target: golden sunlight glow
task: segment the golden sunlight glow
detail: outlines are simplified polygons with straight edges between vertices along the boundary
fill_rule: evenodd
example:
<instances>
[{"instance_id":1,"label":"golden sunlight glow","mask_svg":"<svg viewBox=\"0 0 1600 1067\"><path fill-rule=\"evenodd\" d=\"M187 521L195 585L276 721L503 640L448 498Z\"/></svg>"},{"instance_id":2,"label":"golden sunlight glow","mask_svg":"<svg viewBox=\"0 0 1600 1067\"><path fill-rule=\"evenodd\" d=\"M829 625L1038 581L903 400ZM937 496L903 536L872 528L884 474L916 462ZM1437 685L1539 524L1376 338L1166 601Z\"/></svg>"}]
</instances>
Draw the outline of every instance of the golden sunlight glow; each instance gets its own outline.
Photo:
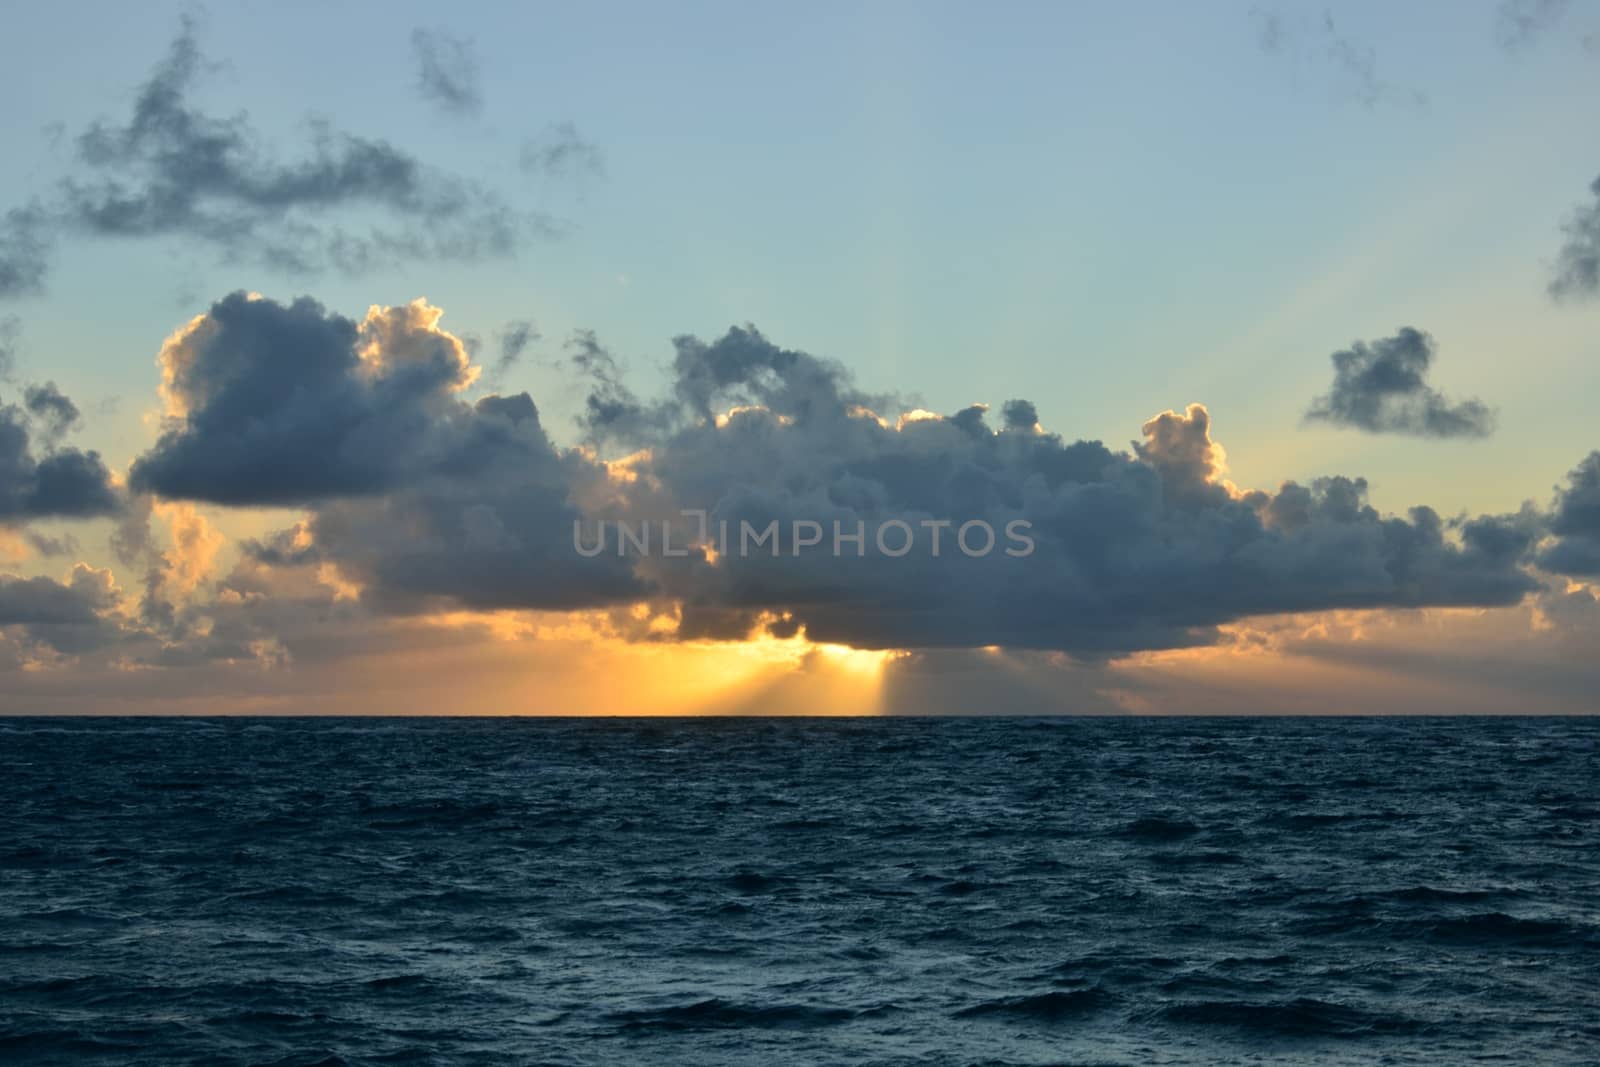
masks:
<instances>
[{"instance_id":1,"label":"golden sunlight glow","mask_svg":"<svg viewBox=\"0 0 1600 1067\"><path fill-rule=\"evenodd\" d=\"M943 419L943 415L923 409L918 408L905 412L898 417L896 429L903 430L908 424L923 421L931 421Z\"/></svg>"},{"instance_id":2,"label":"golden sunlight glow","mask_svg":"<svg viewBox=\"0 0 1600 1067\"><path fill-rule=\"evenodd\" d=\"M676 715L868 715L880 713L884 671L905 653L894 650L865 650L807 640L803 633L780 639L764 632L741 641L678 641L670 638L674 617L637 605L618 613L446 612L420 618L410 625L443 630L476 630L493 639L497 666L478 675L481 684L458 700L480 714ZM622 619L635 624L628 639Z\"/></svg>"}]
</instances>

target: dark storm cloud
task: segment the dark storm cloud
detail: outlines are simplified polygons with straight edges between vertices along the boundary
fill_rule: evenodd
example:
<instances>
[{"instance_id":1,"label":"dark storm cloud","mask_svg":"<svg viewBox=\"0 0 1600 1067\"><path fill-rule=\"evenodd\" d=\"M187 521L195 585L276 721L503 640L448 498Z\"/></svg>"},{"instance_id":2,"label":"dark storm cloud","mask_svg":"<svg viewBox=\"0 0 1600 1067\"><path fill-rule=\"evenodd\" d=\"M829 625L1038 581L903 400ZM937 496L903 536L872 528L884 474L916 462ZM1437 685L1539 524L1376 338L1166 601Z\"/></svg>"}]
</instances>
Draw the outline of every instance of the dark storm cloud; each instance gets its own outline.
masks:
<instances>
[{"instance_id":1,"label":"dark storm cloud","mask_svg":"<svg viewBox=\"0 0 1600 1067\"><path fill-rule=\"evenodd\" d=\"M1576 207L1562 227L1565 239L1559 251L1554 274L1548 285L1548 294L1556 301L1591 299L1600 293L1600 177L1589 184L1593 202Z\"/></svg>"},{"instance_id":2,"label":"dark storm cloud","mask_svg":"<svg viewBox=\"0 0 1600 1067\"><path fill-rule=\"evenodd\" d=\"M131 113L122 121L97 121L72 138L76 167L45 200L9 212L0 228L0 297L37 289L42 284L51 243L59 233L111 238L183 237L213 247L228 261L251 261L290 272L332 269L354 274L415 259L463 261L508 256L548 223L517 211L481 183L431 167L388 142L341 131L323 121L311 121L300 152L284 158L271 151L243 112L224 117L206 113L192 99L197 81L209 65L200 50L192 22L185 20L169 51L136 94ZM341 214L367 220L358 227L339 223Z\"/></svg>"},{"instance_id":3,"label":"dark storm cloud","mask_svg":"<svg viewBox=\"0 0 1600 1067\"><path fill-rule=\"evenodd\" d=\"M1547 570L1563 574L1586 577L1600 576L1600 450L1589 454L1568 476L1567 484L1559 490L1551 516L1549 529L1556 539L1542 551L1538 563Z\"/></svg>"},{"instance_id":4,"label":"dark storm cloud","mask_svg":"<svg viewBox=\"0 0 1600 1067\"><path fill-rule=\"evenodd\" d=\"M483 102L478 62L471 42L443 31L416 28L411 35L412 54L417 67L417 88L423 97L448 112L460 115L472 115L482 111Z\"/></svg>"},{"instance_id":5,"label":"dark storm cloud","mask_svg":"<svg viewBox=\"0 0 1600 1067\"><path fill-rule=\"evenodd\" d=\"M109 472L97 452L59 446L58 442L76 420L76 406L51 385L30 388L23 407L8 405L0 407L0 527L45 518L85 518L114 514L121 505Z\"/></svg>"},{"instance_id":6,"label":"dark storm cloud","mask_svg":"<svg viewBox=\"0 0 1600 1067\"><path fill-rule=\"evenodd\" d=\"M1306 414L1306 421L1320 421L1373 433L1390 433L1439 438L1488 436L1494 430L1494 413L1477 398L1452 403L1425 381L1437 349L1428 333L1404 326L1394 337L1359 343L1331 355L1336 377L1329 393L1316 399Z\"/></svg>"}]
</instances>

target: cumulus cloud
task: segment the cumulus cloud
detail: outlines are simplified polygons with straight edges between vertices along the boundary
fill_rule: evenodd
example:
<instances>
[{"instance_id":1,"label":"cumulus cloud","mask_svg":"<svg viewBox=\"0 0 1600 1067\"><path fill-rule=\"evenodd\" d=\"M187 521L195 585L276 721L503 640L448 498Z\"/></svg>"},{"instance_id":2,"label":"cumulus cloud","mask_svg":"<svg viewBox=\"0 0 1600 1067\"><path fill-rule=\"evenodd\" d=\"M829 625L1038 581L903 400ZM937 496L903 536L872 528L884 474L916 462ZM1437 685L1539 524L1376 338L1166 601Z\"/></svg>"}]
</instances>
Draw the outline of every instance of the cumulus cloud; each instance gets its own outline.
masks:
<instances>
[{"instance_id":1,"label":"cumulus cloud","mask_svg":"<svg viewBox=\"0 0 1600 1067\"><path fill-rule=\"evenodd\" d=\"M472 475L496 447L532 454L546 447L535 416L525 426L496 412L501 400L474 408L457 398L477 375L462 340L437 326L442 312L420 300L402 306L372 309L360 323L332 313L307 297L286 305L240 292L222 299L167 340L160 355L167 415L159 442L131 465L130 486L166 497L234 505L294 504L326 498L374 495L431 478Z\"/></svg>"},{"instance_id":2,"label":"cumulus cloud","mask_svg":"<svg viewBox=\"0 0 1600 1067\"><path fill-rule=\"evenodd\" d=\"M1434 341L1426 332L1403 326L1395 336L1371 342L1358 342L1330 357L1336 374L1331 391L1315 400L1305 415L1306 420L1359 429L1371 433L1390 433L1439 438L1488 436L1494 429L1494 412L1477 398L1452 402L1426 382L1436 350Z\"/></svg>"},{"instance_id":3,"label":"cumulus cloud","mask_svg":"<svg viewBox=\"0 0 1600 1067\"><path fill-rule=\"evenodd\" d=\"M1575 208L1563 226L1564 241L1559 251L1554 273L1547 287L1548 294L1557 301L1593 299L1600 291L1600 177L1589 184L1593 202Z\"/></svg>"},{"instance_id":4,"label":"cumulus cloud","mask_svg":"<svg viewBox=\"0 0 1600 1067\"><path fill-rule=\"evenodd\" d=\"M121 505L109 471L97 453L59 445L60 439L76 422L77 408L51 384L28 389L22 407L13 404L0 406L0 527L45 518L86 518L114 514Z\"/></svg>"},{"instance_id":5,"label":"cumulus cloud","mask_svg":"<svg viewBox=\"0 0 1600 1067\"><path fill-rule=\"evenodd\" d=\"M79 563L64 583L45 576L23 577L0 573L0 637L11 652L14 666L43 656L72 655L100 648L116 639L120 627L109 615L121 597L110 572Z\"/></svg>"},{"instance_id":6,"label":"cumulus cloud","mask_svg":"<svg viewBox=\"0 0 1600 1067\"><path fill-rule=\"evenodd\" d=\"M417 67L417 89L424 98L447 112L459 115L474 115L482 110L483 104L478 61L471 41L453 36L446 31L416 28L411 37L413 58Z\"/></svg>"},{"instance_id":7,"label":"cumulus cloud","mask_svg":"<svg viewBox=\"0 0 1600 1067\"><path fill-rule=\"evenodd\" d=\"M182 237L214 248L227 261L251 261L291 273L331 269L353 274L412 260L475 260L513 255L531 234L550 228L548 221L517 210L480 182L435 168L388 142L343 131L323 121L311 121L300 152L284 157L272 150L243 113L225 116L209 114L193 101L196 84L207 67L191 21L185 20L168 53L136 93L131 113L122 121L95 121L72 138L76 167L47 197L6 214L0 226L0 297L40 288L51 248L59 233L112 238ZM343 216L364 220L359 226L340 223Z\"/></svg>"},{"instance_id":8,"label":"cumulus cloud","mask_svg":"<svg viewBox=\"0 0 1600 1067\"><path fill-rule=\"evenodd\" d=\"M549 441L531 397L490 395L469 404L461 395L478 374L461 339L438 326L442 312L424 303L372 308L359 324L304 298L288 305L235 292L174 335L160 353L168 422L156 445L133 462L128 480L135 490L170 498L238 506L308 504L315 506L317 551L369 584L372 600L417 606L439 597L454 597L463 603L563 607L600 603L641 592L622 560L583 576L571 568L572 495L587 483L605 483L605 470L581 452L559 450Z\"/></svg>"},{"instance_id":9,"label":"cumulus cloud","mask_svg":"<svg viewBox=\"0 0 1600 1067\"><path fill-rule=\"evenodd\" d=\"M657 565L654 579L680 599L689 629L725 634L773 617L799 622L813 639L875 648L1001 645L1099 655L1208 643L1224 622L1248 616L1327 608L1513 603L1534 586L1514 552L1447 536L1446 525L1429 509L1417 508L1405 519L1381 516L1365 502L1365 482L1336 477L1268 492L1241 493L1221 481L1222 451L1211 438L1209 416L1200 404L1152 418L1130 454L1016 425L992 432L977 409L890 424L845 401L852 390L836 378L814 382L794 363L762 390L783 399L782 408L750 407L724 420L692 423L652 446L632 485L656 487L675 505L707 509L714 523L811 518L845 526L981 520L1000 530L1013 520L1027 520L1037 547L1026 559L961 554L888 558L870 540L863 555L768 558L761 555ZM748 331L723 340L735 350L762 343ZM743 365L764 368L787 363L774 352Z\"/></svg>"},{"instance_id":10,"label":"cumulus cloud","mask_svg":"<svg viewBox=\"0 0 1600 1067\"><path fill-rule=\"evenodd\" d=\"M1452 525L1425 507L1397 519L1369 506L1363 480L1336 476L1266 492L1243 492L1225 481L1225 457L1203 405L1155 416L1128 452L1044 431L1031 401L1007 402L997 431L981 404L941 417L859 389L841 363L775 345L752 327L736 327L714 341L678 337L667 395L647 402L626 386L616 361L591 334L577 338L572 359L592 381L583 426L595 447L627 450L621 459L553 444L527 394L461 399L478 368L426 303L374 309L358 324L304 299L288 305L234 293L172 337L161 356L170 423L157 445L131 468L135 490L229 505L301 503L312 509L303 529L248 550L257 566L328 570L373 612L399 614L455 609L570 609L648 603L646 638L739 638L759 629L866 648L1015 646L1099 657L1214 642L1222 625L1250 616L1329 609L1512 604L1538 585L1523 568L1531 539L1496 517ZM573 523L668 521L680 546L697 539L685 511L704 512L707 529L805 521L866 536L841 552L717 553L702 541L678 555L576 554ZM960 551L959 528L977 520L1000 532L1022 520L1036 545L1027 558ZM873 535L894 522L944 538L942 553L896 554Z\"/></svg>"},{"instance_id":11,"label":"cumulus cloud","mask_svg":"<svg viewBox=\"0 0 1600 1067\"><path fill-rule=\"evenodd\" d=\"M1600 576L1600 451L1592 452L1569 473L1567 484L1558 491L1549 522L1549 531L1556 539L1540 553L1539 564L1547 570L1568 575L1588 577Z\"/></svg>"}]
</instances>

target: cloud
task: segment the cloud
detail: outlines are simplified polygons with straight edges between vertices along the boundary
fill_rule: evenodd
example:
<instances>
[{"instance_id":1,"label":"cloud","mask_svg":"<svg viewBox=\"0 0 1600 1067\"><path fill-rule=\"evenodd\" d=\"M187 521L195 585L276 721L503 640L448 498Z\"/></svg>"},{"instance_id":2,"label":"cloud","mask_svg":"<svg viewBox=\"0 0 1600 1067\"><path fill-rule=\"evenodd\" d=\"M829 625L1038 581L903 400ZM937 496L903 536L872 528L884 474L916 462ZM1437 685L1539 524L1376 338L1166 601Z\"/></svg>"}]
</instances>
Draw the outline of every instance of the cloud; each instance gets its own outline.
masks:
<instances>
[{"instance_id":1,"label":"cloud","mask_svg":"<svg viewBox=\"0 0 1600 1067\"><path fill-rule=\"evenodd\" d=\"M240 292L222 299L167 340L160 355L168 416L156 445L133 462L129 479L133 489L171 498L241 506L304 503L324 498L375 495L434 478L471 475L497 447L534 460L549 450L535 413L524 421L504 415L505 398L471 407L457 397L476 377L463 341L437 326L442 312L419 300L407 305L372 309L360 323L329 312L308 297L285 305Z\"/></svg>"},{"instance_id":2,"label":"cloud","mask_svg":"<svg viewBox=\"0 0 1600 1067\"><path fill-rule=\"evenodd\" d=\"M582 137L574 124L569 121L550 125L541 138L525 141L520 154L520 165L525 172L577 178L599 178L605 175L605 158L600 148Z\"/></svg>"},{"instance_id":3,"label":"cloud","mask_svg":"<svg viewBox=\"0 0 1600 1067\"><path fill-rule=\"evenodd\" d=\"M0 217L0 298L35 292L42 290L52 238L45 212L36 204L23 208L12 208Z\"/></svg>"},{"instance_id":4,"label":"cloud","mask_svg":"<svg viewBox=\"0 0 1600 1067\"><path fill-rule=\"evenodd\" d=\"M490 377L494 383L502 382L506 374L518 364L528 347L540 337L537 328L530 320L517 320L507 324L498 334L499 348L499 356Z\"/></svg>"},{"instance_id":5,"label":"cloud","mask_svg":"<svg viewBox=\"0 0 1600 1067\"><path fill-rule=\"evenodd\" d=\"M85 518L115 514L121 503L110 474L97 452L59 446L59 440L76 422L76 407L51 384L28 389L24 408L13 405L0 406L0 527L46 518ZM35 443L44 446L36 454Z\"/></svg>"},{"instance_id":6,"label":"cloud","mask_svg":"<svg viewBox=\"0 0 1600 1067\"><path fill-rule=\"evenodd\" d=\"M449 113L460 115L474 115L482 111L483 104L478 61L471 42L443 31L416 28L411 35L412 53L417 66L417 89L424 98Z\"/></svg>"},{"instance_id":7,"label":"cloud","mask_svg":"<svg viewBox=\"0 0 1600 1067\"><path fill-rule=\"evenodd\" d=\"M16 316L6 316L0 319L0 382L9 382L13 379L16 369L16 345L20 330L20 322Z\"/></svg>"},{"instance_id":8,"label":"cloud","mask_svg":"<svg viewBox=\"0 0 1600 1067\"><path fill-rule=\"evenodd\" d=\"M1600 178L1596 178L1589 186L1595 202L1577 207L1563 225L1565 239L1559 251L1554 274L1547 287L1548 294L1557 301L1593 299L1600 291Z\"/></svg>"},{"instance_id":9,"label":"cloud","mask_svg":"<svg viewBox=\"0 0 1600 1067\"><path fill-rule=\"evenodd\" d=\"M374 307L359 324L304 298L288 305L235 292L174 335L160 353L169 421L156 445L133 462L128 479L133 490L169 498L238 506L308 504L316 507L314 525L319 553L370 585L372 600L410 608L442 596L475 605L565 607L604 603L642 591L623 560L582 574L570 568L572 521L581 515L568 500L578 486L606 481L604 469L581 453L557 450L546 436L533 401L526 393L467 402L459 396L478 376L462 341L438 326L442 312L421 301L394 307Z\"/></svg>"},{"instance_id":10,"label":"cloud","mask_svg":"<svg viewBox=\"0 0 1600 1067\"><path fill-rule=\"evenodd\" d=\"M859 389L842 363L775 345L753 327L735 327L714 341L677 337L668 391L647 401L628 388L617 362L591 333L574 338L571 358L591 381L582 427L592 447L566 450L551 442L529 395L462 397L478 373L464 344L439 326L441 311L419 301L346 319L305 298L286 305L236 292L174 334L160 354L168 420L159 442L130 468L130 486L141 493L234 506L297 504L310 508L303 527L245 549L254 567L325 574L377 616L463 611L608 609L642 603L636 640L738 639L758 630L862 648L1036 648L1092 659L1214 643L1225 624L1257 616L1336 609L1511 605L1539 586L1523 567L1534 537L1510 518L1483 517L1450 524L1425 507L1391 518L1368 506L1364 480L1338 476L1251 493L1232 486L1205 407L1159 413L1127 452L1045 431L1032 401L1010 400L995 431L982 404L941 417ZM574 523L669 521L680 547L699 537L685 510L705 512L708 530L804 521L865 535L858 552L712 552L703 543L676 556L575 552ZM978 520L1000 533L1022 520L1036 547L1026 558L959 551L959 528ZM900 556L879 543L876 532L899 523L921 533L921 550ZM944 539L941 555L928 552L932 528Z\"/></svg>"},{"instance_id":11,"label":"cloud","mask_svg":"<svg viewBox=\"0 0 1600 1067\"><path fill-rule=\"evenodd\" d=\"M1539 563L1544 569L1561 574L1586 577L1600 576L1600 451L1592 452L1569 473L1566 485L1558 491L1550 518L1549 529L1556 539L1540 552Z\"/></svg>"},{"instance_id":12,"label":"cloud","mask_svg":"<svg viewBox=\"0 0 1600 1067\"><path fill-rule=\"evenodd\" d=\"M1306 413L1306 420L1359 429L1371 433L1389 433L1438 438L1486 437L1494 431L1495 413L1476 398L1453 403L1427 384L1426 377L1436 353L1435 341L1425 332L1403 326L1395 336L1368 343L1359 341L1331 356L1336 375L1331 392L1316 399Z\"/></svg>"},{"instance_id":13,"label":"cloud","mask_svg":"<svg viewBox=\"0 0 1600 1067\"><path fill-rule=\"evenodd\" d=\"M340 271L351 275L413 261L469 261L512 256L532 234L552 228L548 221L516 209L480 182L434 168L390 143L339 130L325 121L310 121L300 152L283 158L270 149L243 112L225 117L207 113L191 100L198 80L207 67L191 20L185 19L167 54L136 93L131 113L121 122L95 121L72 138L75 167L46 198L8 212L0 226L0 297L41 288L50 250L58 235L116 238L181 237L215 249L226 262L248 261L286 272ZM341 216L363 220L359 226L341 224Z\"/></svg>"},{"instance_id":14,"label":"cloud","mask_svg":"<svg viewBox=\"0 0 1600 1067\"><path fill-rule=\"evenodd\" d=\"M43 655L72 655L100 648L116 639L119 625L107 616L121 598L110 571L78 563L65 583L43 576L26 578L0 573L0 633L11 648L13 666L20 665L17 652L23 652L22 663Z\"/></svg>"},{"instance_id":15,"label":"cloud","mask_svg":"<svg viewBox=\"0 0 1600 1067\"><path fill-rule=\"evenodd\" d=\"M1522 48L1556 27L1564 20L1571 6L1570 0L1503 0L1494 11L1494 34L1496 42L1503 48L1513 51Z\"/></svg>"},{"instance_id":16,"label":"cloud","mask_svg":"<svg viewBox=\"0 0 1600 1067\"><path fill-rule=\"evenodd\" d=\"M986 522L996 529L1026 519L1037 546L1027 559L948 553L888 559L871 541L860 558L739 556L655 567L654 581L681 601L690 632L726 636L771 617L800 623L812 639L869 648L1002 646L1061 650L1087 657L1210 643L1218 626L1241 617L1330 608L1513 603L1536 584L1519 569L1520 557L1479 540L1454 543L1436 514L1419 507L1406 519L1382 517L1365 503L1365 482L1337 476L1268 493L1238 493L1220 481L1222 450L1211 440L1209 415L1199 404L1149 420L1132 454L1027 428L992 431L972 411L887 425L844 404L794 403L789 415L754 407L718 423L687 426L651 448L632 485L655 486L678 507L706 508L714 525L806 518L870 530L892 521Z\"/></svg>"},{"instance_id":17,"label":"cloud","mask_svg":"<svg viewBox=\"0 0 1600 1067\"><path fill-rule=\"evenodd\" d=\"M1324 11L1320 19L1286 16L1282 11L1257 7L1250 10L1249 15L1256 28L1258 44L1263 53L1274 56L1285 55L1299 63L1308 59L1326 64L1337 76L1345 91L1370 110L1386 103L1419 107L1427 105L1427 96L1418 89L1403 87L1387 80L1379 74L1376 48L1348 37L1337 26L1331 12Z\"/></svg>"},{"instance_id":18,"label":"cloud","mask_svg":"<svg viewBox=\"0 0 1600 1067\"><path fill-rule=\"evenodd\" d=\"M60 391L53 381L40 384L29 385L24 392L24 404L28 412L41 423L41 437L53 446L80 423L80 412L74 402Z\"/></svg>"}]
</instances>

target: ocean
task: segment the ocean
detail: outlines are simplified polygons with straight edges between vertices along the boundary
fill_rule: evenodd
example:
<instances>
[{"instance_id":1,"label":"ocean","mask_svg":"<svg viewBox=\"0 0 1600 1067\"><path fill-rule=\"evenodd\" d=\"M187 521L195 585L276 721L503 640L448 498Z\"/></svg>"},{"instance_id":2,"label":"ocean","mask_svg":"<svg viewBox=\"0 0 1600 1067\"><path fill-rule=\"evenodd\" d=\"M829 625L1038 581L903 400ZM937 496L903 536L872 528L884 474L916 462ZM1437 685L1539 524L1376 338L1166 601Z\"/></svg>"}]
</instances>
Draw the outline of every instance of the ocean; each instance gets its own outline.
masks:
<instances>
[{"instance_id":1,"label":"ocean","mask_svg":"<svg viewBox=\"0 0 1600 1067\"><path fill-rule=\"evenodd\" d=\"M1261 718L989 719L72 719L0 718L0 1064L1269 1064L1600 1063L1600 719Z\"/></svg>"}]
</instances>

